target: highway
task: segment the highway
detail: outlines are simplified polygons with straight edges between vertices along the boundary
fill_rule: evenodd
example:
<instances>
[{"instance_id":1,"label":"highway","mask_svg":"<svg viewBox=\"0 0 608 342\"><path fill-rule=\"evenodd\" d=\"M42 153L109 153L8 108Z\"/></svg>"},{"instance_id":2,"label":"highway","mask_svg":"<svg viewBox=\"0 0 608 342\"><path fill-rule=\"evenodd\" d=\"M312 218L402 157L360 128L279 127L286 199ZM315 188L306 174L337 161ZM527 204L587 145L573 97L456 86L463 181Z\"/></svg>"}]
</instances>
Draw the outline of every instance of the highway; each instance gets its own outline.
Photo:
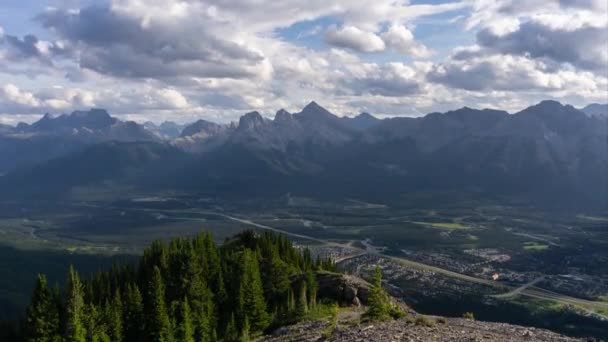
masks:
<instances>
[{"instance_id":1,"label":"highway","mask_svg":"<svg viewBox=\"0 0 608 342\"><path fill-rule=\"evenodd\" d=\"M240 218L234 215L221 212L193 210L163 210L142 208L132 210L162 212L168 215L172 215L171 218L196 221L198 219L191 217L180 217L172 216L181 213L203 214L219 216L229 220L237 222L257 228L273 231L284 235L306 240L313 241L320 244L337 247L350 248L357 251L356 255L340 258L339 262L355 257L367 254L375 255L381 257L387 258L411 268L429 271L445 276L477 284L485 285L506 291L505 293L499 295L495 295L496 298L507 298L519 295L531 298L546 300L577 307L589 313L608 320L608 316L599 314L596 310L603 310L608 311L608 303L591 301L564 295L535 287L535 285L542 280L542 277L518 287L492 280L479 278L434 266L425 264L405 258L393 256L381 253L372 248L365 249L345 244L325 240L302 234L294 233L266 225L257 223L248 219ZM92 205L87 204L87 206L96 206Z\"/></svg>"},{"instance_id":2,"label":"highway","mask_svg":"<svg viewBox=\"0 0 608 342\"><path fill-rule=\"evenodd\" d=\"M503 294L494 296L500 298L507 298L519 295L532 298L552 301L567 305L575 306L587 312L608 320L608 316L599 314L595 310L601 309L608 310L608 303L591 301L564 295L535 287L536 284L544 280L544 276L535 279L530 282L518 287L492 280L479 278L410 260L402 257L397 257L381 253L369 248L364 249L346 244L342 244L312 237L306 235L289 232L281 229L257 223L250 220L222 213L214 212L203 212L206 214L215 215L244 224L263 229L274 231L285 235L316 242L322 244L339 247L349 248L359 251L353 256L345 257L338 259L341 261L367 254L375 255L381 257L387 258L412 268L416 269L429 271L449 277L474 283L488 286L507 291Z\"/></svg>"}]
</instances>

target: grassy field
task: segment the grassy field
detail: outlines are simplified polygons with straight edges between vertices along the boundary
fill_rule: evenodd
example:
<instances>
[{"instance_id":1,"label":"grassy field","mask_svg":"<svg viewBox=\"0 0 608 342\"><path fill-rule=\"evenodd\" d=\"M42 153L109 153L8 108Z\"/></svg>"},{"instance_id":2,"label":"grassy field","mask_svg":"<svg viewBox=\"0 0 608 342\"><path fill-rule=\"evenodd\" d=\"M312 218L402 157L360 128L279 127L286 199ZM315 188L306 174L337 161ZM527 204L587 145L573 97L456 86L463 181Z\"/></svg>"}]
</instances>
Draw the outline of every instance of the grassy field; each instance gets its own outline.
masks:
<instances>
[{"instance_id":1,"label":"grassy field","mask_svg":"<svg viewBox=\"0 0 608 342\"><path fill-rule=\"evenodd\" d=\"M443 223L429 222L412 222L419 225L427 226L433 228L445 229L454 230L462 230L471 229L471 227L459 223L447 222Z\"/></svg>"},{"instance_id":2,"label":"grassy field","mask_svg":"<svg viewBox=\"0 0 608 342\"><path fill-rule=\"evenodd\" d=\"M548 249L549 249L549 245L545 244L541 244L534 242L525 242L523 246L523 249L527 251L544 251Z\"/></svg>"}]
</instances>

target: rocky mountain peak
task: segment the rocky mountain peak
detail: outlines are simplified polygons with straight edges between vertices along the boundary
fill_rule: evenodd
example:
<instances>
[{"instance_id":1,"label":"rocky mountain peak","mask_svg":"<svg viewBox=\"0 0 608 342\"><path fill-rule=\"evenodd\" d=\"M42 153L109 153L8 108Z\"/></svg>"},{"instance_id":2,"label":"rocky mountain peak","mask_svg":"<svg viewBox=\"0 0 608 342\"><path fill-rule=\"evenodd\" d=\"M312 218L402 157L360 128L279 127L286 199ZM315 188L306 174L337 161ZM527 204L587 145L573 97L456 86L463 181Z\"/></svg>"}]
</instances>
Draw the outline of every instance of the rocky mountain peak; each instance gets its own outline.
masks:
<instances>
[{"instance_id":1,"label":"rocky mountain peak","mask_svg":"<svg viewBox=\"0 0 608 342\"><path fill-rule=\"evenodd\" d=\"M189 125L184 128L179 136L184 137L191 136L202 132L208 135L216 133L220 129L220 125L206 120L201 119Z\"/></svg>"},{"instance_id":2,"label":"rocky mountain peak","mask_svg":"<svg viewBox=\"0 0 608 342\"><path fill-rule=\"evenodd\" d=\"M286 123L291 122L293 121L293 117L290 113L283 109L280 110L276 112L274 120L277 123Z\"/></svg>"},{"instance_id":3,"label":"rocky mountain peak","mask_svg":"<svg viewBox=\"0 0 608 342\"><path fill-rule=\"evenodd\" d=\"M238 130L251 130L261 126L264 124L264 119L260 113L256 111L253 111L243 115L239 120Z\"/></svg>"},{"instance_id":4,"label":"rocky mountain peak","mask_svg":"<svg viewBox=\"0 0 608 342\"><path fill-rule=\"evenodd\" d=\"M302 109L302 110L299 114L300 116L310 118L320 118L335 117L334 115L314 101L312 101Z\"/></svg>"},{"instance_id":5,"label":"rocky mountain peak","mask_svg":"<svg viewBox=\"0 0 608 342\"><path fill-rule=\"evenodd\" d=\"M343 117L342 120L350 127L357 130L365 130L372 127L376 126L381 120L366 112L363 112L356 116L351 118L347 117Z\"/></svg>"},{"instance_id":6,"label":"rocky mountain peak","mask_svg":"<svg viewBox=\"0 0 608 342\"><path fill-rule=\"evenodd\" d=\"M76 111L69 115L66 119L67 125L78 128L78 126L93 129L101 129L110 126L116 122L116 119L112 118L106 110L102 109L92 109L88 111Z\"/></svg>"}]
</instances>

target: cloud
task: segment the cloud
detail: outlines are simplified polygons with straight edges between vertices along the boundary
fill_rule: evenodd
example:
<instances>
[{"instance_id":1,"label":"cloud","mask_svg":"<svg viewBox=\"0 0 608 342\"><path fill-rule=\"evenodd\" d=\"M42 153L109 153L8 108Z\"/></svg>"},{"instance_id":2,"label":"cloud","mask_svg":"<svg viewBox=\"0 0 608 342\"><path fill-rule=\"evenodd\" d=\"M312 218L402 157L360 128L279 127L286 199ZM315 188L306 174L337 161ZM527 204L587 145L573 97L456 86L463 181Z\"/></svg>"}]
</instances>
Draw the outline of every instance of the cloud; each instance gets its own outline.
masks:
<instances>
[{"instance_id":1,"label":"cloud","mask_svg":"<svg viewBox=\"0 0 608 342\"><path fill-rule=\"evenodd\" d=\"M413 33L403 25L392 25L386 32L382 34L382 38L387 46L403 54L412 56L413 57L427 57L431 54L427 47L415 41Z\"/></svg>"},{"instance_id":2,"label":"cloud","mask_svg":"<svg viewBox=\"0 0 608 342\"><path fill-rule=\"evenodd\" d=\"M389 97L397 97L410 95L419 93L422 89L418 79L416 71L412 68L407 66L402 63L390 63L384 66L372 65L363 76L355 76L345 81L348 87L353 90L355 95L375 95Z\"/></svg>"},{"instance_id":3,"label":"cloud","mask_svg":"<svg viewBox=\"0 0 608 342\"><path fill-rule=\"evenodd\" d=\"M597 76L589 72L580 72L564 69L554 69L539 61L525 57L505 55L495 55L491 56L474 57L467 59L450 59L434 66L427 76L428 80L453 88L479 92L499 91L518 92L534 91L551 92L568 92L582 94L595 98L600 97L605 93L608 83L605 77Z\"/></svg>"},{"instance_id":4,"label":"cloud","mask_svg":"<svg viewBox=\"0 0 608 342\"><path fill-rule=\"evenodd\" d=\"M330 44L338 47L347 48L361 52L379 52L384 50L386 46L383 40L379 36L372 32L365 31L353 26L346 26L338 28L336 25L331 25L325 33L325 41Z\"/></svg>"},{"instance_id":5,"label":"cloud","mask_svg":"<svg viewBox=\"0 0 608 342\"><path fill-rule=\"evenodd\" d=\"M255 110L271 115L280 107L298 111L309 100L316 100L338 114L365 110L378 114L418 114L465 105L515 108L548 97L588 102L606 94L608 84L606 80L607 4L606 0L464 0L441 4L412 4L406 0L308 0L228 0L107 0L102 2L81 1L55 2L57 8L31 14L42 28L19 32L25 26L6 23L0 31L0 76L5 82L0 93L0 112L26 113L65 112L93 105L107 108L114 114L140 119L151 118L185 121L203 117L224 122L237 119L244 111Z\"/></svg>"},{"instance_id":6,"label":"cloud","mask_svg":"<svg viewBox=\"0 0 608 342\"><path fill-rule=\"evenodd\" d=\"M38 19L45 27L54 31L63 38L78 46L80 53L80 66L103 74L131 78L167 78L183 75L191 77L232 78L255 77L259 72L264 59L263 55L244 44L215 35L203 24L213 18L207 17L171 15L147 18L110 7L88 7L78 11L50 9L39 15Z\"/></svg>"},{"instance_id":7,"label":"cloud","mask_svg":"<svg viewBox=\"0 0 608 342\"><path fill-rule=\"evenodd\" d=\"M62 41L52 42L41 40L34 35L30 34L20 37L4 33L0 26L0 54L6 59L15 62L19 62L25 60L29 61L34 60L45 65L52 65L54 57L62 57L70 53Z\"/></svg>"},{"instance_id":8,"label":"cloud","mask_svg":"<svg viewBox=\"0 0 608 342\"><path fill-rule=\"evenodd\" d=\"M585 26L571 30L552 28L536 21L530 21L521 24L515 31L502 35L494 33L491 29L483 29L477 33L477 41L479 45L493 52L504 54L518 55L546 59L559 63L569 63L579 68L591 70L607 70L608 66L608 30L604 28Z\"/></svg>"}]
</instances>

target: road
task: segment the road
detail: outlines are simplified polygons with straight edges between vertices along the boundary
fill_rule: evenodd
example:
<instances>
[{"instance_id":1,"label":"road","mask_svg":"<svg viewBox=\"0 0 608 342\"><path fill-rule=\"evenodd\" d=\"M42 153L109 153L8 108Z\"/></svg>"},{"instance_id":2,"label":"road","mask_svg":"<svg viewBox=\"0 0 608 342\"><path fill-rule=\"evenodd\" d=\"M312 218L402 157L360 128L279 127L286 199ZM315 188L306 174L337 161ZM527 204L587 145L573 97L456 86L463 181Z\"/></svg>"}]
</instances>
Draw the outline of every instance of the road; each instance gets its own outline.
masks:
<instances>
[{"instance_id":1,"label":"road","mask_svg":"<svg viewBox=\"0 0 608 342\"><path fill-rule=\"evenodd\" d=\"M391 256L375 251L321 239L301 234L294 233L270 226L257 223L253 221L228 214L220 212L193 210L162 210L143 208L135 209L135 210L146 211L163 212L166 214L193 213L219 216L246 225L258 228L272 231L297 238L316 242L325 245L346 248L350 248L358 252L356 256L367 254L375 255L393 260L411 268L433 272L445 276L469 282L493 287L507 292L497 296L508 297L519 295L532 298L552 301L567 305L575 306L583 310L608 320L608 316L599 314L595 311L599 309L608 311L608 303L590 301L560 294L535 287L534 285L542 280L538 278L531 282L518 287L491 280L479 278L437 267L400 257ZM196 220L196 218L188 217L174 217L170 217L174 219ZM352 258L352 256L342 258L342 261Z\"/></svg>"},{"instance_id":2,"label":"road","mask_svg":"<svg viewBox=\"0 0 608 342\"><path fill-rule=\"evenodd\" d=\"M312 241L323 244L339 247L347 247L358 251L357 256L368 254L374 255L393 260L411 268L429 271L449 277L508 291L496 297L510 297L518 295L532 298L552 301L567 305L575 306L583 310L608 320L608 316L599 314L594 310L601 309L608 310L608 304L600 302L589 301L560 294L534 287L534 285L542 281L545 277L539 277L528 283L518 287L495 281L475 277L433 266L410 260L405 258L392 256L377 252L372 249L364 249L349 245L324 240L301 234L293 233L276 228L254 222L250 220L239 218L228 214L213 212L205 212L205 214L217 215L244 224L263 229L269 230L290 236ZM354 256L342 258L342 261L354 257Z\"/></svg>"},{"instance_id":3,"label":"road","mask_svg":"<svg viewBox=\"0 0 608 342\"><path fill-rule=\"evenodd\" d=\"M518 287L513 290L503 294L493 296L499 298L506 298L515 296L520 294L525 290L533 286L542 281L546 278L545 276L541 276L519 287Z\"/></svg>"}]
</instances>

